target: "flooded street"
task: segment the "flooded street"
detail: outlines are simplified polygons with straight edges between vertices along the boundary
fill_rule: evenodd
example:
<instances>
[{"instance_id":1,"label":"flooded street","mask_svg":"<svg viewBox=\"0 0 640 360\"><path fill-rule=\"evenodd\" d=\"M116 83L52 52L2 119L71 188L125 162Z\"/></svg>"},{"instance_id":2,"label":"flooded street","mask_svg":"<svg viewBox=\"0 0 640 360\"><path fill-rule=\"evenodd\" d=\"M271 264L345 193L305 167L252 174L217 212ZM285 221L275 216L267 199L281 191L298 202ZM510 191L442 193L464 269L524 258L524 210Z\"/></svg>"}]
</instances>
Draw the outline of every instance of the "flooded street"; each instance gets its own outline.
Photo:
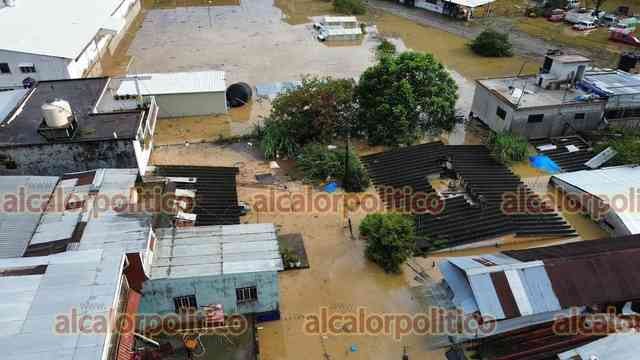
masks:
<instances>
[{"instance_id":1,"label":"flooded street","mask_svg":"<svg viewBox=\"0 0 640 360\"><path fill-rule=\"evenodd\" d=\"M522 58L494 59L479 58L467 48L465 39L442 31L416 24L406 19L376 10L360 20L367 22L369 32L362 42L345 46L328 46L315 40L311 25L315 17L331 13L331 2L315 0L265 0L214 2L215 7L203 2L172 0L146 1L145 13L127 43L110 68L115 75L127 68L130 73L183 71L210 69L227 71L227 84L240 81L256 84L299 79L302 74L356 78L375 61L374 49L379 42L378 35L390 37L399 50L412 49L432 53L449 68L459 88L459 110L468 112L473 98L474 78L510 75L535 71L537 64L525 63ZM281 320L262 324L258 329L260 360L308 359L400 359L405 348L411 359L443 359L443 352L430 350L427 336L411 334L396 340L384 334L355 334L348 331L330 335L310 334L304 330L305 316L319 313L323 307L330 313L347 314L363 307L368 313L411 314L424 313L426 304L417 298L416 266L437 281L434 265L444 256L496 251L557 243L559 240L525 241L501 246L439 254L428 258L416 258L397 275L388 275L364 258L365 243L357 238L357 227L365 213L361 210L350 213L355 237L349 234L346 209L340 207L336 210L316 214L296 213L286 210L254 211L242 218L243 222L272 222L278 226L280 234L299 233L303 236L310 264L310 269L280 273L280 302ZM221 116L162 119L157 125L154 151L151 160L153 164L227 166L239 167L238 189L240 200L252 206L260 196L275 189L287 195L294 191L308 191L315 195L321 194L316 190L309 190L298 182L288 182L272 186L259 184L254 175L272 172L268 163L260 158L255 148L245 142L224 146L211 144L216 140L249 133L270 111L270 101L255 98L249 105ZM470 123L457 125L452 132L436 138L450 144L481 144L486 131ZM512 169L537 191L549 177L525 164L516 164ZM599 227L585 219L565 213L568 221L587 239L601 237ZM375 150L355 141L354 146L362 154ZM284 169L278 175L290 175Z\"/></svg>"}]
</instances>

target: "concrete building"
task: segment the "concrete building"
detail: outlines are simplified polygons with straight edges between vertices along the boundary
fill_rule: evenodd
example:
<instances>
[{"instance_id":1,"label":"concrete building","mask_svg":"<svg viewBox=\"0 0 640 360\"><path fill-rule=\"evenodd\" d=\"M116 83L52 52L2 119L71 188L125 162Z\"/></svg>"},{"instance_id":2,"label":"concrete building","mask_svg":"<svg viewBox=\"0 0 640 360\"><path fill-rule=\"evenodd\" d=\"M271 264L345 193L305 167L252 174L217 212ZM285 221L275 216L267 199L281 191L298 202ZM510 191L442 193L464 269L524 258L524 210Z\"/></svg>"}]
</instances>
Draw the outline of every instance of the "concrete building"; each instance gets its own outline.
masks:
<instances>
[{"instance_id":1,"label":"concrete building","mask_svg":"<svg viewBox=\"0 0 640 360\"><path fill-rule=\"evenodd\" d=\"M1 177L3 206L9 194L19 194L21 190L34 201L29 204L45 211L33 211L28 208L19 208L0 217L0 330L0 343L3 359L12 360L99 360L106 359L129 360L133 358L133 330L122 331L112 317L126 314L131 316L137 313L142 283L149 273L155 239L148 216L129 212L127 206L137 201L134 186L139 172L135 169L100 169L91 172L66 175L62 177L35 177L31 176ZM77 321L79 316L84 316L83 331ZM105 198L111 200L118 198L117 202L104 203Z\"/></svg>"},{"instance_id":2,"label":"concrete building","mask_svg":"<svg viewBox=\"0 0 640 360\"><path fill-rule=\"evenodd\" d=\"M0 100L0 112L8 115L0 119L0 174L60 175L67 173L106 167L113 168L137 168L141 174L145 173L151 151L158 109L152 96L142 106L134 100L117 104L105 94L110 84L110 78L88 78L69 80L44 81L28 91L20 90L3 92L4 102Z\"/></svg>"},{"instance_id":3,"label":"concrete building","mask_svg":"<svg viewBox=\"0 0 640 360\"><path fill-rule=\"evenodd\" d=\"M540 73L534 76L513 77L478 80L471 110L472 114L496 132L510 131L532 139L566 135L575 131L596 129L601 124L607 100L576 87L576 83L580 81L590 60L581 56L561 55L547 55Z\"/></svg>"},{"instance_id":4,"label":"concrete building","mask_svg":"<svg viewBox=\"0 0 640 360\"><path fill-rule=\"evenodd\" d=\"M184 72L131 75L124 79L120 79L116 91L109 94L118 100L133 99L139 94L145 97L154 96L159 109L159 116L163 118L222 114L228 112L226 94L225 71L202 71L198 72Z\"/></svg>"},{"instance_id":5,"label":"concrete building","mask_svg":"<svg viewBox=\"0 0 640 360\"><path fill-rule=\"evenodd\" d=\"M78 78L85 76L104 54L114 52L129 26L140 10L140 0L70 0L62 2L31 0L5 0L0 2L6 6L0 8L0 58L0 89L5 88L22 87L35 81Z\"/></svg>"},{"instance_id":6,"label":"concrete building","mask_svg":"<svg viewBox=\"0 0 640 360\"><path fill-rule=\"evenodd\" d=\"M640 177L640 167L634 165L630 166L626 165L592 170L585 170L554 175L550 180L551 184L558 188L578 201L582 207L603 229L616 236L635 234L640 234L640 194L637 188Z\"/></svg>"},{"instance_id":7,"label":"concrete building","mask_svg":"<svg viewBox=\"0 0 640 360\"><path fill-rule=\"evenodd\" d=\"M279 318L279 299L278 272L283 269L275 228L272 224L245 224L235 225L192 227L173 229L158 229L158 242L150 278L144 285L141 312L165 314L174 312L179 313L186 307L196 309L208 306L221 305L225 314L257 314L267 318Z\"/></svg>"}]
</instances>

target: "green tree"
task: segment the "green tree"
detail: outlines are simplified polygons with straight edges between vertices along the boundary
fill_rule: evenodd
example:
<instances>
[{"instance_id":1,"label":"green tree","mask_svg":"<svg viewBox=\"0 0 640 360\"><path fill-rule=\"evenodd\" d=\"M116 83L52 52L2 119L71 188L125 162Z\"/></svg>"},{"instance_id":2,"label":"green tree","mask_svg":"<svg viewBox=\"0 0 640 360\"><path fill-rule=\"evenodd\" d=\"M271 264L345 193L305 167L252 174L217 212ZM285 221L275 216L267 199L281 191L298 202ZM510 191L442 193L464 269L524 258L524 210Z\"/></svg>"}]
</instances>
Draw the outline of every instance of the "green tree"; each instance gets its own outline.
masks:
<instances>
[{"instance_id":1,"label":"green tree","mask_svg":"<svg viewBox=\"0 0 640 360\"><path fill-rule=\"evenodd\" d=\"M362 0L333 0L334 8L336 12L348 15L362 15L366 13L366 7Z\"/></svg>"},{"instance_id":2,"label":"green tree","mask_svg":"<svg viewBox=\"0 0 640 360\"><path fill-rule=\"evenodd\" d=\"M628 131L623 136L609 140L609 141L594 146L595 153L598 153L604 150L608 147L612 147L617 153L615 157L611 160L619 164L640 164L640 133L633 131Z\"/></svg>"},{"instance_id":3,"label":"green tree","mask_svg":"<svg viewBox=\"0 0 640 360\"><path fill-rule=\"evenodd\" d=\"M357 156L351 150L348 155L349 161L349 178L345 180L345 153L344 149L337 149L329 150L326 146L318 144L307 144L296 158L296 166L303 174L306 181L317 182L324 181L330 178L341 181L344 189L348 192L363 192L369 185L370 181L362 164Z\"/></svg>"},{"instance_id":4,"label":"green tree","mask_svg":"<svg viewBox=\"0 0 640 360\"><path fill-rule=\"evenodd\" d=\"M452 129L455 123L455 106L457 98L457 86L443 65L430 54L406 52L396 56L386 56L381 58L378 63L366 70L361 77L355 92L359 107L358 116L358 131L365 136L371 145L384 145L395 146L403 144L412 144L425 130L434 132Z\"/></svg>"},{"instance_id":5,"label":"green tree","mask_svg":"<svg viewBox=\"0 0 640 360\"><path fill-rule=\"evenodd\" d=\"M526 159L529 151L527 139L519 135L508 132L502 132L498 133L491 133L487 145L495 159L502 163L517 162L522 161Z\"/></svg>"},{"instance_id":6,"label":"green tree","mask_svg":"<svg viewBox=\"0 0 640 360\"><path fill-rule=\"evenodd\" d=\"M376 51L376 57L379 59L386 56L394 56L396 53L396 46L388 40L383 38L381 41L381 43L377 46Z\"/></svg>"},{"instance_id":7,"label":"green tree","mask_svg":"<svg viewBox=\"0 0 640 360\"><path fill-rule=\"evenodd\" d=\"M508 57L513 56L512 45L508 38L508 34L504 34L491 29L486 29L475 38L470 44L471 48L476 54L487 57Z\"/></svg>"},{"instance_id":8,"label":"green tree","mask_svg":"<svg viewBox=\"0 0 640 360\"><path fill-rule=\"evenodd\" d=\"M279 122L286 131L291 141L300 147L312 142L329 143L342 131L346 117L352 116L354 103L353 98L355 83L352 79L341 79L306 77L302 81L302 85L280 95L273 101L271 113L269 117L271 121Z\"/></svg>"},{"instance_id":9,"label":"green tree","mask_svg":"<svg viewBox=\"0 0 640 360\"><path fill-rule=\"evenodd\" d=\"M397 213L378 213L367 215L360 225L360 235L367 237L367 246L365 252L367 258L381 266L385 272L396 273L400 271L400 267L413 253L415 249L414 224L413 219L409 216Z\"/></svg>"}]
</instances>

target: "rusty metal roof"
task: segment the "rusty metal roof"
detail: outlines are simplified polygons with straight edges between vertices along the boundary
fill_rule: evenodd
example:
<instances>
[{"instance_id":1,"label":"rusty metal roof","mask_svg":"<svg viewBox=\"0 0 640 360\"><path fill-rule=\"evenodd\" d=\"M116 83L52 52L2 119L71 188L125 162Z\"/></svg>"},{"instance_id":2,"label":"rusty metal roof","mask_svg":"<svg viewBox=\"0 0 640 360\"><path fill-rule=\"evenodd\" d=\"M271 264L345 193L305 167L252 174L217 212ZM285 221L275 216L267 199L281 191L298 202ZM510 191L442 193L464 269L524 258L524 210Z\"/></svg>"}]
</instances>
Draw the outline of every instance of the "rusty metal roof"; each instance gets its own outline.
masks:
<instances>
[{"instance_id":1,"label":"rusty metal roof","mask_svg":"<svg viewBox=\"0 0 640 360\"><path fill-rule=\"evenodd\" d=\"M636 260L640 255L640 235L620 238L587 241L543 248L513 251L487 256L478 256L450 258L440 264L440 269L454 293L454 303L468 313L478 311L483 315L498 320L525 316L575 307L597 304L610 304L628 301L640 298L640 265Z\"/></svg>"}]
</instances>

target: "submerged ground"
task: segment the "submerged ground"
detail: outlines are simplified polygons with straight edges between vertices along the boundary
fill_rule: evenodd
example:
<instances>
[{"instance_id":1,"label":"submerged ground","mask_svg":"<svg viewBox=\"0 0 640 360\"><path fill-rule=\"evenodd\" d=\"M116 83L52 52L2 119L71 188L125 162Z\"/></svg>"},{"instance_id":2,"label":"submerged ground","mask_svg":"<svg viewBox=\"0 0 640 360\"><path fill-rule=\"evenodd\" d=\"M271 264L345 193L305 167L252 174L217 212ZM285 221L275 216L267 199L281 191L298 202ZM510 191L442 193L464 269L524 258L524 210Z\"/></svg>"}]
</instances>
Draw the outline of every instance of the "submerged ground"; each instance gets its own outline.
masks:
<instances>
[{"instance_id":1,"label":"submerged ground","mask_svg":"<svg viewBox=\"0 0 640 360\"><path fill-rule=\"evenodd\" d=\"M296 80L303 74L356 78L375 61L374 50L381 36L390 37L400 49L408 48L432 53L449 68L460 89L459 109L468 113L474 90L473 78L506 75L535 71L538 65L523 58L487 59L476 56L466 46L467 39L378 10L365 17L369 32L362 42L339 46L323 44L315 40L311 24L313 17L331 13L331 3L317 0L264 0L213 2L215 7L204 1L145 1L146 8L114 57L104 60L103 73L110 75L131 73L187 71L209 69L226 71L228 84L241 80L254 86L261 83ZM258 329L261 359L400 359L405 348L411 359L442 359L444 352L430 350L428 338L420 335L410 335L398 340L377 334L354 334L347 331L327 336L305 333L303 327L305 315L318 313L325 306L331 313L347 313L363 307L370 313L414 314L423 311L427 304L417 299L417 271L436 278L433 269L439 258L415 259L397 275L387 275L363 257L364 242L357 239L357 225L365 212L339 206L337 210L318 213L293 213L285 209L251 212L242 222L274 222L282 233L302 233L310 263L310 269L282 273L280 279L282 320L263 324ZM271 189L282 196L306 189L298 182L284 182L271 186L258 184L254 175L271 172L268 163L259 157L253 147L246 142L225 146L212 144L220 138L249 133L269 113L270 103L267 99L255 99L251 104L222 116L164 119L158 123L152 160L153 164L236 166L240 168L239 191L241 200L253 205L261 195L272 196ZM461 123L452 134L444 135L441 140L454 144L481 142L479 135ZM600 230L586 219L566 216L586 239L601 237ZM545 183L543 176L523 163L513 168L532 185ZM495 252L502 249L490 248L461 253ZM348 229L349 217L355 231L353 238ZM279 175L286 175L288 170L283 162ZM526 247L534 244L519 244L511 247ZM365 147L358 147L363 152L374 151ZM317 196L319 191L310 189Z\"/></svg>"}]
</instances>

